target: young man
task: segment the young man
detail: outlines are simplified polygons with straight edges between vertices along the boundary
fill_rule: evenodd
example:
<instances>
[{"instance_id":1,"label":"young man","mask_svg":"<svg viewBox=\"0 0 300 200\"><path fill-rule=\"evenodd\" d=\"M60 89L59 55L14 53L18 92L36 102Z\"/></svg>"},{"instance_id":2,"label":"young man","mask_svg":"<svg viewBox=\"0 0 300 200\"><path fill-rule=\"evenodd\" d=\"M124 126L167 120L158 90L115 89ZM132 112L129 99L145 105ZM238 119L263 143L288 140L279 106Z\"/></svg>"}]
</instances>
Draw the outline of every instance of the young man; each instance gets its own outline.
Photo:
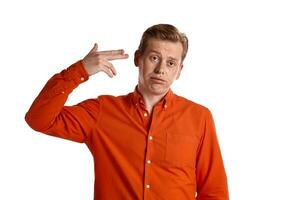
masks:
<instances>
[{"instance_id":1,"label":"young man","mask_svg":"<svg viewBox=\"0 0 300 200\"><path fill-rule=\"evenodd\" d=\"M193 200L228 200L227 181L211 113L207 108L174 94L170 88L174 80L179 79L188 47L188 40L186 36L178 31L176 27L166 24L158 24L147 29L144 33L134 59L139 71L138 85L132 93L118 97L103 95L95 99L90 99L73 106L64 106L69 94L80 84L86 81L92 75L101 71L112 77L116 75L116 70L110 61L117 59L125 59L129 56L122 50L98 51L96 44L84 58L51 78L33 103L25 118L28 124L35 130L54 136L86 144L94 157L95 167L95 177L94 200L101 200Z\"/></svg>"}]
</instances>

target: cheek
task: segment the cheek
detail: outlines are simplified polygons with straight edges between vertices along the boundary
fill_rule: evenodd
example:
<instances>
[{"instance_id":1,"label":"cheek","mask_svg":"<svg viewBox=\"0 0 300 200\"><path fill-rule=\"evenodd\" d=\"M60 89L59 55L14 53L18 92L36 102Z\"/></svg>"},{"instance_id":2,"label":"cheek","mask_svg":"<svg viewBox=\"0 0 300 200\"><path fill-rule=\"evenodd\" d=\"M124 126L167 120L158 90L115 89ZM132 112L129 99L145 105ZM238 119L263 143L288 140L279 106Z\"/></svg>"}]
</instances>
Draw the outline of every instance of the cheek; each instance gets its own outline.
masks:
<instances>
[{"instance_id":1,"label":"cheek","mask_svg":"<svg viewBox=\"0 0 300 200\"><path fill-rule=\"evenodd\" d=\"M143 73L145 74L149 74L153 72L155 68L155 65L152 64L148 62L149 63L145 62L143 66Z\"/></svg>"},{"instance_id":2,"label":"cheek","mask_svg":"<svg viewBox=\"0 0 300 200\"><path fill-rule=\"evenodd\" d=\"M150 68L145 67L145 65L142 66L144 67L140 67L139 70L139 75L140 79L145 80L146 80L150 73L151 74L150 70L148 69Z\"/></svg>"},{"instance_id":3,"label":"cheek","mask_svg":"<svg viewBox=\"0 0 300 200\"><path fill-rule=\"evenodd\" d=\"M176 80L177 80L179 76L179 72L177 71L171 71L173 72L169 72L168 79L169 79L169 83L171 84Z\"/></svg>"},{"instance_id":4,"label":"cheek","mask_svg":"<svg viewBox=\"0 0 300 200\"><path fill-rule=\"evenodd\" d=\"M143 75L144 76L148 74L148 70L145 66L141 71L141 72Z\"/></svg>"},{"instance_id":5,"label":"cheek","mask_svg":"<svg viewBox=\"0 0 300 200\"><path fill-rule=\"evenodd\" d=\"M180 75L180 71L179 70L176 74L175 79L176 81L178 79Z\"/></svg>"}]
</instances>

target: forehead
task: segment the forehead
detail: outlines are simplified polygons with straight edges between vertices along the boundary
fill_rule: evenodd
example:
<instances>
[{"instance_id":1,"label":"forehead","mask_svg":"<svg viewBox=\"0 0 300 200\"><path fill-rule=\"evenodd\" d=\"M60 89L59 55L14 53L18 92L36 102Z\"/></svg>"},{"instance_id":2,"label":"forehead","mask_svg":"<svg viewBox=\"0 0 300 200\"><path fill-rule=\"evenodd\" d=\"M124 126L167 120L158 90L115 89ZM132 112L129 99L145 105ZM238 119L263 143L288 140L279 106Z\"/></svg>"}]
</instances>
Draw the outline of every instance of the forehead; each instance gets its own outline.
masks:
<instances>
[{"instance_id":1,"label":"forehead","mask_svg":"<svg viewBox=\"0 0 300 200\"><path fill-rule=\"evenodd\" d=\"M175 42L164 40L154 39L152 38L148 40L146 49L145 50L145 54L153 52L154 53L158 53L164 56L171 57L178 59L182 59L181 58L183 52L183 48L181 43L179 42Z\"/></svg>"}]
</instances>

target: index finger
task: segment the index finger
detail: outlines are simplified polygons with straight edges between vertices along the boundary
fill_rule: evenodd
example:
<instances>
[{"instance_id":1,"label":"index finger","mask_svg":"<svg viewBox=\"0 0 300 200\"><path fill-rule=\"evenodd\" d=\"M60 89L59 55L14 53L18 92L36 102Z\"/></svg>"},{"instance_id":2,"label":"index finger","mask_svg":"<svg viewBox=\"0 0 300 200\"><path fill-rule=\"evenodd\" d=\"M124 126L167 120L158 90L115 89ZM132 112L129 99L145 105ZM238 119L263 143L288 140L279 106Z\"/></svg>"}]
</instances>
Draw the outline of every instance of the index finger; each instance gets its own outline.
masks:
<instances>
[{"instance_id":1,"label":"index finger","mask_svg":"<svg viewBox=\"0 0 300 200\"><path fill-rule=\"evenodd\" d=\"M123 49L119 49L117 50L113 50L101 51L97 52L97 54L104 55L113 55L124 54L124 50Z\"/></svg>"}]
</instances>

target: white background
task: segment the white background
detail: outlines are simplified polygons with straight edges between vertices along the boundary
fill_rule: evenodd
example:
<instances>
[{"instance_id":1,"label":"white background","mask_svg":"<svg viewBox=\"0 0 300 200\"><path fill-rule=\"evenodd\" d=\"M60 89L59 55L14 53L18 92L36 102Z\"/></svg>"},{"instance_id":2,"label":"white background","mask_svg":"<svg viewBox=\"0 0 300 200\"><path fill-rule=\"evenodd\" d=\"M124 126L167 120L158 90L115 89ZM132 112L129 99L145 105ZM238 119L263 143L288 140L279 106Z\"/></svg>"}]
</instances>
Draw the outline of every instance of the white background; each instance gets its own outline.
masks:
<instances>
[{"instance_id":1,"label":"white background","mask_svg":"<svg viewBox=\"0 0 300 200\"><path fill-rule=\"evenodd\" d=\"M11 0L0 2L0 54L1 60L0 135L0 200L28 199L33 200L87 200L93 198L93 158L85 145L47 136L33 131L25 123L24 116L32 102L48 79L55 73L59 72L84 56L97 41L102 50L124 48L130 55L130 59L114 62L118 72L117 78L111 79L104 74L97 74L73 92L68 101L69 105L103 94L125 94L132 91L137 81L137 69L133 64L133 54L138 45L142 32L151 25L158 23L171 23L187 34L190 40L190 47L181 78L173 86L174 92L208 107L213 112L228 178L231 200L274 200L299 199L300 165L299 159L300 143L299 69L300 65L300 8L297 0L255 0L243 1L239 0L181 1L120 1L114 0L100 1L65 1L59 0L45 1L31 0L23 1Z\"/></svg>"}]
</instances>

